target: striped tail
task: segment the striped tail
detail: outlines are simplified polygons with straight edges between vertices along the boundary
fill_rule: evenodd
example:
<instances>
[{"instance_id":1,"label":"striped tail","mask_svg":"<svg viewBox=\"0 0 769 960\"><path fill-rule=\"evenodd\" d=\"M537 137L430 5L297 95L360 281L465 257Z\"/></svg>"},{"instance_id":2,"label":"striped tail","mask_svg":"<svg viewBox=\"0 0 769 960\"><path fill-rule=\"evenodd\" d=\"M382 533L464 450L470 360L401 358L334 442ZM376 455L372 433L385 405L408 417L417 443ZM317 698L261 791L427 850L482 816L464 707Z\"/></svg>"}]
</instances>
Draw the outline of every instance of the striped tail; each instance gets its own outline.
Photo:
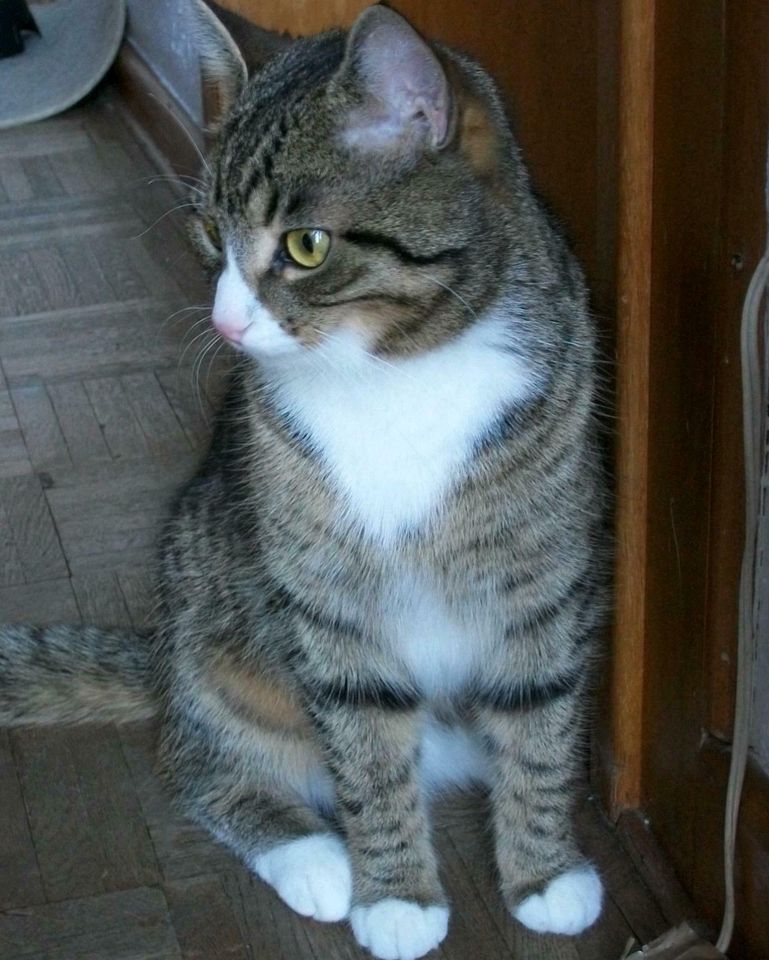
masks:
<instances>
[{"instance_id":1,"label":"striped tail","mask_svg":"<svg viewBox=\"0 0 769 960\"><path fill-rule=\"evenodd\" d=\"M43 627L15 625L0 627L0 726L37 725L88 722L121 722L152 717L158 711L158 697L154 688L152 662L153 635L127 631L62 625Z\"/></svg>"}]
</instances>

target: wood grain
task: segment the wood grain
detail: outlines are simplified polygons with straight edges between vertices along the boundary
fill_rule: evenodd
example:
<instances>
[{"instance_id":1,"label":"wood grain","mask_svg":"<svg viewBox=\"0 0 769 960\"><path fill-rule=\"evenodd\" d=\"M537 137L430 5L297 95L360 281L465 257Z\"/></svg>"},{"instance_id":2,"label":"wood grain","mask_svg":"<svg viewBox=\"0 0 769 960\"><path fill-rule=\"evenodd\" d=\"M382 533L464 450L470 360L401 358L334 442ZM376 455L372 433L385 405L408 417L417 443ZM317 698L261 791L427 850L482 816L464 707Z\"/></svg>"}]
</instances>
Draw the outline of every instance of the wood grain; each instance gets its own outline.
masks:
<instances>
[{"instance_id":1,"label":"wood grain","mask_svg":"<svg viewBox=\"0 0 769 960\"><path fill-rule=\"evenodd\" d=\"M9 733L0 730L0 806L3 828L0 832L0 861L3 865L0 875L0 911L19 906L23 907L44 902L45 896L34 845L11 748Z\"/></svg>"},{"instance_id":2,"label":"wood grain","mask_svg":"<svg viewBox=\"0 0 769 960\"><path fill-rule=\"evenodd\" d=\"M54 730L26 730L13 733L13 751L26 804L47 901L57 901L153 884L159 880L159 872L152 845L142 822L139 804L117 735L112 728L82 727Z\"/></svg>"},{"instance_id":3,"label":"wood grain","mask_svg":"<svg viewBox=\"0 0 769 960\"><path fill-rule=\"evenodd\" d=\"M250 956L239 929L231 903L219 877L202 876L165 884L164 891L169 904L170 916L185 960L249 960Z\"/></svg>"},{"instance_id":4,"label":"wood grain","mask_svg":"<svg viewBox=\"0 0 769 960\"><path fill-rule=\"evenodd\" d=\"M655 7L655 0L628 0L622 6L620 60L619 209L617 299L617 341L616 538L614 640L612 647L610 709L609 810L616 814L621 809L638 806L641 798L641 754L646 625L646 557L649 433L649 319L651 292Z\"/></svg>"},{"instance_id":5,"label":"wood grain","mask_svg":"<svg viewBox=\"0 0 769 960\"><path fill-rule=\"evenodd\" d=\"M0 916L0 956L15 960L71 960L78 958L93 960L183 960L169 917L165 898L158 889L139 888L91 898L44 905L33 910L11 912Z\"/></svg>"},{"instance_id":6,"label":"wood grain","mask_svg":"<svg viewBox=\"0 0 769 960\"><path fill-rule=\"evenodd\" d=\"M7 518L8 526L27 584L39 580L51 580L67 575L68 567L60 544L58 532L54 523L39 478L32 476L21 476L0 480L0 500Z\"/></svg>"}]
</instances>

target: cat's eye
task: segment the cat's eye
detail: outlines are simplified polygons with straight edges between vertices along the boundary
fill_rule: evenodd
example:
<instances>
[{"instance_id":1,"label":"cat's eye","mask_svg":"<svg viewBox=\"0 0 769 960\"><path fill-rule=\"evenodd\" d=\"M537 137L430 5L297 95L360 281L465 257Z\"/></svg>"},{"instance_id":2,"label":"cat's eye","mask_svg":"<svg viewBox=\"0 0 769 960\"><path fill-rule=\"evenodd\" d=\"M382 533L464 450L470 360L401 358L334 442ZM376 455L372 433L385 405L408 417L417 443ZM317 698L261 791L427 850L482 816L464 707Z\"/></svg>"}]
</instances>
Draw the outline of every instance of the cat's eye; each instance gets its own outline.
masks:
<instances>
[{"instance_id":1,"label":"cat's eye","mask_svg":"<svg viewBox=\"0 0 769 960\"><path fill-rule=\"evenodd\" d=\"M208 217L203 220L203 228L210 243L219 251L221 251L221 237L220 232L215 220Z\"/></svg>"},{"instance_id":2,"label":"cat's eye","mask_svg":"<svg viewBox=\"0 0 769 960\"><path fill-rule=\"evenodd\" d=\"M285 252L295 264L305 268L315 268L321 265L327 258L330 246L330 235L327 231L316 228L302 228L287 232L283 239Z\"/></svg>"}]
</instances>

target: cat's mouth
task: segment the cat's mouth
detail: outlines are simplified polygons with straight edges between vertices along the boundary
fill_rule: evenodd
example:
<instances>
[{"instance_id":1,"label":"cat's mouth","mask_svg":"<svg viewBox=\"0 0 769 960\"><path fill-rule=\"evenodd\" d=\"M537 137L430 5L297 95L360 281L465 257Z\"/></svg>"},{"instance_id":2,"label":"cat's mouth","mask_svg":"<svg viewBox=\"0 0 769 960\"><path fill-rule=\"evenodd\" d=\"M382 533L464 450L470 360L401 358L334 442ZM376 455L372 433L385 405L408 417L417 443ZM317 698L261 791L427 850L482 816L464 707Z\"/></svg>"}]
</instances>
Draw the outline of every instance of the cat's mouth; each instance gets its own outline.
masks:
<instances>
[{"instance_id":1,"label":"cat's mouth","mask_svg":"<svg viewBox=\"0 0 769 960\"><path fill-rule=\"evenodd\" d=\"M227 314L213 315L213 324L217 331L236 348L255 357L283 355L296 352L302 345L299 340L287 333L265 308L260 306L257 310L250 312L247 319L235 318Z\"/></svg>"}]
</instances>

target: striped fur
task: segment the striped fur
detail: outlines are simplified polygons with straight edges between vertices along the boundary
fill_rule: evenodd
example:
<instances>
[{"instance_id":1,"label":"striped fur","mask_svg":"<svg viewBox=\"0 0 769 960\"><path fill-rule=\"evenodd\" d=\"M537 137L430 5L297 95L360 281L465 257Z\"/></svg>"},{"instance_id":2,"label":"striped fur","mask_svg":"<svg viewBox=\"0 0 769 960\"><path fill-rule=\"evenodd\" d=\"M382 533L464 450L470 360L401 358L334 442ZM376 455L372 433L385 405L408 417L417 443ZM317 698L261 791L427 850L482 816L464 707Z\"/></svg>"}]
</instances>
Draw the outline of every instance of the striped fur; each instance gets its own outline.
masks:
<instances>
[{"instance_id":1,"label":"striped fur","mask_svg":"<svg viewBox=\"0 0 769 960\"><path fill-rule=\"evenodd\" d=\"M146 719L158 713L160 700L152 636L122 631L59 625L46 627L20 625L0 629L0 725L71 723L93 720L105 722Z\"/></svg>"},{"instance_id":2,"label":"striped fur","mask_svg":"<svg viewBox=\"0 0 769 960\"><path fill-rule=\"evenodd\" d=\"M595 343L581 272L533 193L493 83L475 63L445 48L427 45L397 14L378 6L364 13L348 36L338 31L299 41L241 88L235 74L224 90L241 90L222 122L206 195L191 230L215 276L228 263L240 280L217 300L239 323L269 323L296 349L274 355L244 343L208 457L197 475L180 493L162 539L157 650L162 651L162 770L187 812L230 846L297 911L324 920L349 916L355 934L377 957L414 958L440 943L449 917L429 834L429 796L443 786L480 777L489 788L501 891L514 916L533 928L574 934L592 922L600 909L601 883L576 846L571 821L596 637L606 597L604 494L594 417ZM299 227L321 227L332 235L331 255L319 269L304 271L288 263L280 237ZM28 659L21 634L11 634L9 659ZM483 348L462 351L488 328L496 332ZM139 654L125 666L128 679L143 675Z\"/></svg>"}]
</instances>

